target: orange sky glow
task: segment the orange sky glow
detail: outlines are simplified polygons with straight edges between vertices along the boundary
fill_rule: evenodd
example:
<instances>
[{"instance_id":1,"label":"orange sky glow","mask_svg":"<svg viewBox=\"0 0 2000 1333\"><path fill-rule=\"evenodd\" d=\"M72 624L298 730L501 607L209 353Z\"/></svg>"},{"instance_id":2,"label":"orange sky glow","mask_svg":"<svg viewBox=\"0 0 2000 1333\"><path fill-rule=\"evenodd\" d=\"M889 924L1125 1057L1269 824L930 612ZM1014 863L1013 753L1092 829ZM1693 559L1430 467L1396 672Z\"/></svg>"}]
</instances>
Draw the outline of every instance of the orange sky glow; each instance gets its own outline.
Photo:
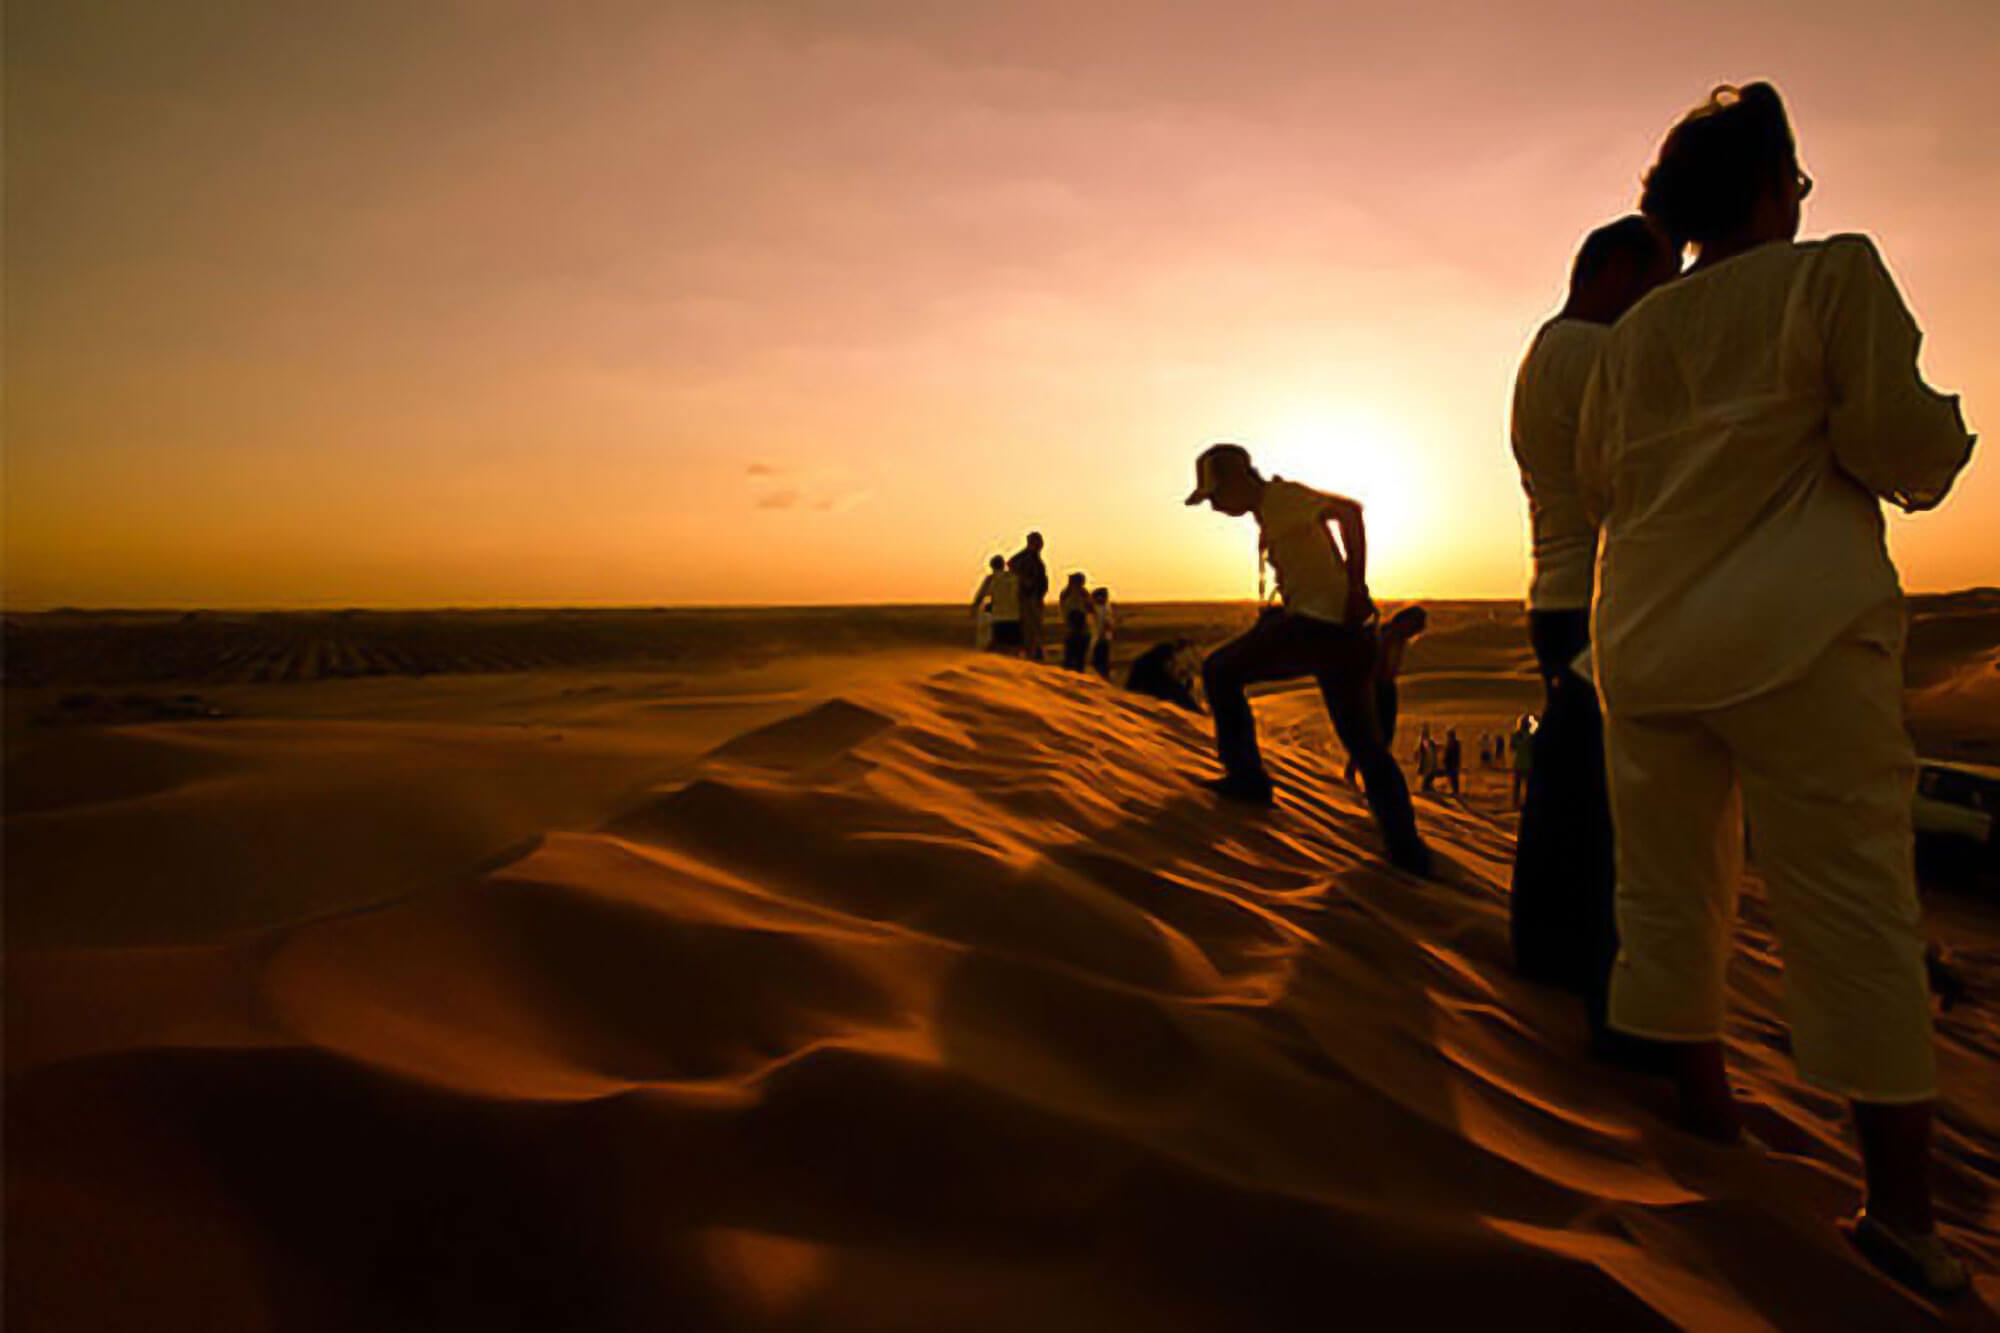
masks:
<instances>
[{"instance_id":1,"label":"orange sky glow","mask_svg":"<svg viewBox=\"0 0 2000 1333\"><path fill-rule=\"evenodd\" d=\"M1029 526L1048 534L1051 562L1136 599L1252 596L1252 529L1180 504L1200 445L1235 438L1277 471L1365 501L1378 595L1518 597L1526 582L1525 513L1504 430L1512 377L1531 331L1558 305L1573 246L1590 227L1627 210L1663 130L1717 82L1770 77L1789 100L1814 190L1805 231L1874 234L1926 329L1925 372L1990 432L2000 411L2000 5L1988 0L1635 7L1566 3L1239 4L907 3L223 3L27 0L6 7L5 594L9 607L788 603L959 600ZM1921 591L2000 582L2000 464L1979 455L1942 512L1890 524L1906 586Z\"/></svg>"}]
</instances>

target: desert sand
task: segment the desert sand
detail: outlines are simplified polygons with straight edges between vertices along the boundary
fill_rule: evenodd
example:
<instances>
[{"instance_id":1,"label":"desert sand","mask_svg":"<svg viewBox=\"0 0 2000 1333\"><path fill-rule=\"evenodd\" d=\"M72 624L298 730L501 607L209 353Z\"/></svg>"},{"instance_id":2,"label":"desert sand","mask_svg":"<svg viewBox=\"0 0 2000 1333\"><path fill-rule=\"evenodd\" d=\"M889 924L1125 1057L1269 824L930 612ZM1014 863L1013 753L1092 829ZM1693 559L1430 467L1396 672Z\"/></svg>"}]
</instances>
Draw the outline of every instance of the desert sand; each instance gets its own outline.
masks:
<instances>
[{"instance_id":1,"label":"desert sand","mask_svg":"<svg viewBox=\"0 0 2000 1333\"><path fill-rule=\"evenodd\" d=\"M1257 702L1282 800L1269 815L1219 808L1189 780L1212 771L1205 721L1093 680L966 652L962 610L839 613L488 613L258 617L76 614L9 618L6 748L6 1316L17 1329L125 1329L1887 1329L2000 1325L2000 893L1981 883L1932 891L1928 905L1972 992L1941 1018L1940 1199L1946 1233L1977 1274L1975 1298L1943 1315L1888 1284L1852 1254L1834 1225L1858 1198L1858 1167L1839 1104L1799 1083L1785 1055L1778 958L1754 881L1745 900L1729 1043L1753 1141L1721 1149L1672 1128L1664 1086L1587 1064L1576 1002L1511 976L1504 917L1511 836L1502 774L1475 773L1464 799L1419 798L1420 821L1444 863L1430 883L1389 870L1310 691L1274 691ZM2000 593L1918 601L1909 672L1912 723L1926 752L1993 762L2000 749ZM1518 606L1434 603L1437 629L1410 654L1399 753L1422 722L1493 731L1537 701ZM1218 638L1248 607L1128 607L1122 657L1171 632Z\"/></svg>"}]
</instances>

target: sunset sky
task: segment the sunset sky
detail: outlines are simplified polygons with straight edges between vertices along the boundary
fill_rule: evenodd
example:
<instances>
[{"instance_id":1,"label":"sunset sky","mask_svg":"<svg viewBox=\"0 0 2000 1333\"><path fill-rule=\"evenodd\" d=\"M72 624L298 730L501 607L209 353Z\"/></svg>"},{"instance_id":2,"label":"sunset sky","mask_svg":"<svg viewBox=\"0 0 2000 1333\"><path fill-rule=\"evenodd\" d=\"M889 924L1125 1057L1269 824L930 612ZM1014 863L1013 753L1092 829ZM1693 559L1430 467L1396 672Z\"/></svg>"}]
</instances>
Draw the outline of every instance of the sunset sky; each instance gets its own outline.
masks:
<instances>
[{"instance_id":1,"label":"sunset sky","mask_svg":"<svg viewBox=\"0 0 2000 1333\"><path fill-rule=\"evenodd\" d=\"M1926 329L1925 370L1987 432L2000 428L2000 3L1990 0L1641 6L1560 3L1014 4L946 3L191 3L19 0L6 6L5 589L9 606L628 604L968 599L986 558L1041 527L1058 571L1081 567L1128 599L1252 595L1251 528L1180 505L1202 443L1236 438L1278 470L1368 503L1377 594L1516 597L1526 582L1525 512L1504 431L1511 383L1527 337L1555 307L1579 236L1629 207L1661 133L1716 82L1770 77L1789 99L1814 191L1805 230L1874 234ZM1893 547L1912 590L2000 582L2000 465L1987 446L1942 513L1892 522Z\"/></svg>"}]
</instances>

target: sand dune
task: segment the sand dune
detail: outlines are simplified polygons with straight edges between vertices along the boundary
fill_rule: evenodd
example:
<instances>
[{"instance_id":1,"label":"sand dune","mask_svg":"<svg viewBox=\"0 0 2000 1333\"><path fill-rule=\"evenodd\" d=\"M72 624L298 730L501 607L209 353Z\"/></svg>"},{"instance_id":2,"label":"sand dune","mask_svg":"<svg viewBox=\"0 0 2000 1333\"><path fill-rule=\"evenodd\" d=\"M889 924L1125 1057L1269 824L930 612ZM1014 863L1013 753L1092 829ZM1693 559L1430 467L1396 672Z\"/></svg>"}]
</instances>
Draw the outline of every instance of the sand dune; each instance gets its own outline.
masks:
<instances>
[{"instance_id":1,"label":"sand dune","mask_svg":"<svg viewBox=\"0 0 2000 1333\"><path fill-rule=\"evenodd\" d=\"M404 677L211 689L201 696L222 716L113 724L40 723L37 702L17 703L6 756L6 927L13 946L192 943L432 888L513 855L548 828L591 827L656 779L736 732L817 702L846 685L898 677L950 659L934 649L829 658L800 653L772 665L676 674L640 671L516 673L417 680Z\"/></svg>"},{"instance_id":2,"label":"sand dune","mask_svg":"<svg viewBox=\"0 0 2000 1333\"><path fill-rule=\"evenodd\" d=\"M1856 1164L1835 1103L1796 1084L1781 1049L1775 952L1752 895L1735 982L1734 1059L1754 1103L1754 1147L1718 1150L1666 1126L1660 1089L1584 1065L1574 1005L1508 975L1503 914L1510 839L1491 822L1427 801L1422 816L1448 867L1430 884L1381 868L1367 816L1304 732L1269 749L1284 801L1269 817L1218 810L1187 781L1207 765L1200 721L1080 678L992 660L862 684L741 733L667 781L483 874L331 916L152 947L16 950L9 975L8 1310L18 1328L1232 1329L1429 1327L1807 1329L1932 1327L1938 1319L1855 1260L1832 1225L1856 1194ZM1951 1236L1982 1274L2000 1272L2000 1027L1978 1004L1945 1016L1941 1196ZM1992 1327L1993 1277L1951 1326Z\"/></svg>"},{"instance_id":3,"label":"sand dune","mask_svg":"<svg viewBox=\"0 0 2000 1333\"><path fill-rule=\"evenodd\" d=\"M2000 590L1988 589L1917 601L1913 606L1908 655L1908 705L1912 730L1926 754L2000 765Z\"/></svg>"}]
</instances>

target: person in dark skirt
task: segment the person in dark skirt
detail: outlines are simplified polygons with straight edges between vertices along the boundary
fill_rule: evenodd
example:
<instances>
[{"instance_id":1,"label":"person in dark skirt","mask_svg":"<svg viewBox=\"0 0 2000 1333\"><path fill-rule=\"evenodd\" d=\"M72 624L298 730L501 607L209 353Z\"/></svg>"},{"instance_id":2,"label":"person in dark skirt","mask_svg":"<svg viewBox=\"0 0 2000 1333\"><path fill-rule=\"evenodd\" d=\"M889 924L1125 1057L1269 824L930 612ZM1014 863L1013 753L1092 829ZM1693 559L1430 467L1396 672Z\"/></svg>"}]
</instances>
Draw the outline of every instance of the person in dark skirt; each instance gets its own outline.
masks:
<instances>
[{"instance_id":1,"label":"person in dark skirt","mask_svg":"<svg viewBox=\"0 0 2000 1333\"><path fill-rule=\"evenodd\" d=\"M1631 215L1592 231L1576 256L1565 307L1537 332L1518 373L1512 412L1512 445L1530 508L1534 569L1528 596L1529 634L1546 697L1540 727L1530 731L1525 717L1499 753L1503 768L1511 768L1512 802L1521 813L1510 903L1510 930L1517 971L1532 979L1575 991L1583 997L1594 1041L1606 1054L1617 1041L1606 1029L1607 991L1618 942L1614 913L1613 841L1601 722L1594 684L1574 666L1590 643L1589 618L1598 533L1581 504L1576 462L1576 436L1585 388L1608 330L1627 309L1674 274L1679 260L1673 248L1646 218Z\"/></svg>"}]
</instances>

